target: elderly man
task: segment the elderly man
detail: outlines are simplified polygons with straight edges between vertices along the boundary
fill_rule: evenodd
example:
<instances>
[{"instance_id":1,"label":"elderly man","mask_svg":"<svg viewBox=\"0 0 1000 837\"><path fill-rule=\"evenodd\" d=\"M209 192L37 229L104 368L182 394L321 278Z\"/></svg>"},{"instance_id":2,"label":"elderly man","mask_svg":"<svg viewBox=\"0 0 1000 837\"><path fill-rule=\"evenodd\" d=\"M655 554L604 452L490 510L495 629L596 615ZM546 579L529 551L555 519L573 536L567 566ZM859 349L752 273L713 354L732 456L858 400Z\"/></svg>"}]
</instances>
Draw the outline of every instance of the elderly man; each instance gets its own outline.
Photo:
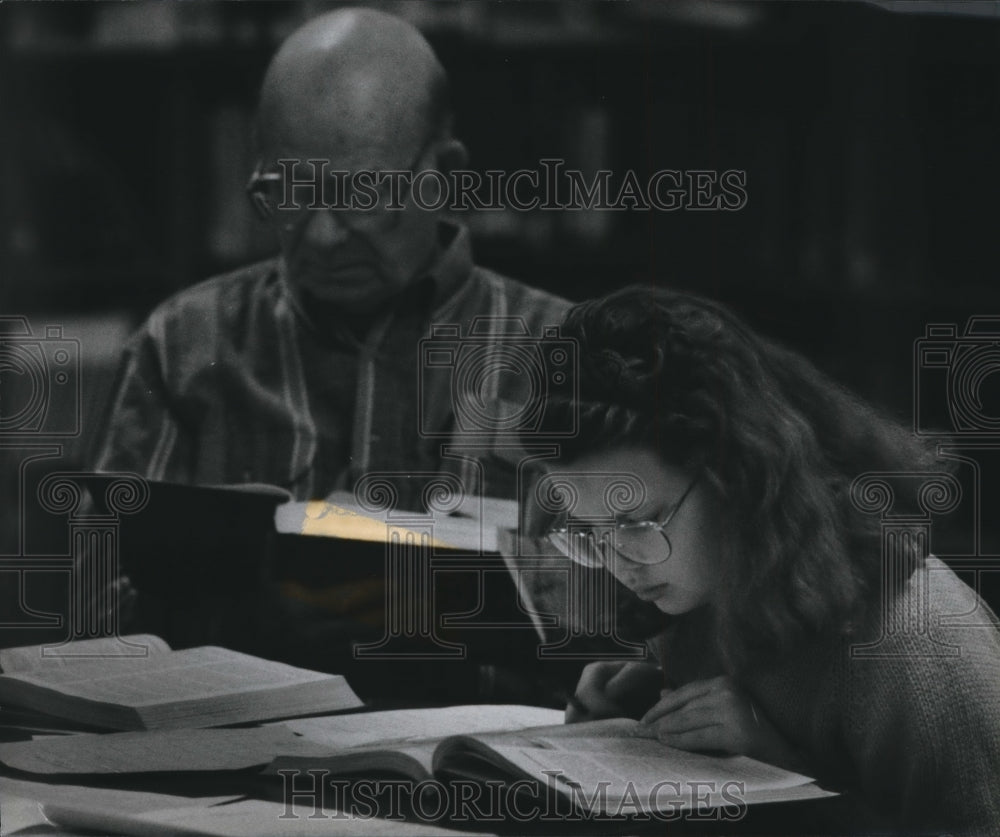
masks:
<instances>
[{"instance_id":1,"label":"elderly man","mask_svg":"<svg viewBox=\"0 0 1000 837\"><path fill-rule=\"evenodd\" d=\"M476 317L522 317L532 335L562 320L565 301L472 265L468 232L417 203L406 184L376 201L372 209L355 209L335 190L353 178L311 180L313 174L435 170L446 174L466 161L465 147L451 135L446 76L426 40L406 22L373 10L345 9L316 18L294 33L279 50L265 76L258 113L259 162L248 187L256 207L275 227L282 255L184 290L157 309L130 342L97 464L98 469L136 471L151 479L202 484L265 482L288 488L297 499L319 499L338 489L351 489L362 474L381 471L456 469L439 453L451 427L457 432L448 375L423 376L419 346L434 324L457 324L466 336ZM508 494L513 490L510 469L486 468L486 484L472 486L483 493ZM402 503L416 504L403 485ZM307 208L323 200L329 208Z\"/></svg>"},{"instance_id":2,"label":"elderly man","mask_svg":"<svg viewBox=\"0 0 1000 837\"><path fill-rule=\"evenodd\" d=\"M425 39L406 22L373 10L343 9L311 20L284 43L267 70L260 98L257 129L259 159L248 188L255 206L277 232L281 256L210 280L179 293L155 310L128 346L96 464L99 470L136 472L155 480L206 485L258 482L286 487L299 500L320 499L337 490L351 490L363 475L384 471L432 473L481 464L466 491L515 496L511 462L489 461L490 439L473 432L480 448L454 461L441 451L444 443L469 440L468 427L457 420L449 374L424 376L420 348L436 323L458 326L457 335L468 335L476 318L521 318L535 339L564 316L566 301L473 265L468 232L417 202L405 184L360 210L338 188L357 183L352 173L435 170L446 174L466 162L465 147L451 135L446 75ZM325 597L340 603L339 612L322 618L305 603L324 597L312 589L284 606L277 653L305 664L339 666L345 642L364 636L363 616L382 605L381 590L350 583ZM525 395L523 374L508 382L484 373L486 422ZM419 508L421 485L399 478L399 507Z\"/></svg>"}]
</instances>

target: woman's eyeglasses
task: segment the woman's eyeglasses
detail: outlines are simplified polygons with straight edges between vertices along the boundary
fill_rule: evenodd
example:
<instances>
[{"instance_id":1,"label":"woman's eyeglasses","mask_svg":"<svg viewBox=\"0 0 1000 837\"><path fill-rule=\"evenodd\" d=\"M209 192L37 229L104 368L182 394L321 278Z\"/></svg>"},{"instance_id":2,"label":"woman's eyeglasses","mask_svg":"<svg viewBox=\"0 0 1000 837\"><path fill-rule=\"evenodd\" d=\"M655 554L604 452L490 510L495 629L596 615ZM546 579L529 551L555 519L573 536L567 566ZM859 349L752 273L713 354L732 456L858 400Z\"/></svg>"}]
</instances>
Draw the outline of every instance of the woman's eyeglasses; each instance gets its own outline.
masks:
<instances>
[{"instance_id":1,"label":"woman's eyeglasses","mask_svg":"<svg viewBox=\"0 0 1000 837\"><path fill-rule=\"evenodd\" d=\"M564 526L551 529L545 534L550 543L574 562L592 568L605 567L616 553L636 563L649 565L661 563L669 558L672 552L672 545L665 530L700 479L700 472L691 482L678 500L670 509L662 521L629 521L610 526L589 527L584 525L568 527Z\"/></svg>"}]
</instances>

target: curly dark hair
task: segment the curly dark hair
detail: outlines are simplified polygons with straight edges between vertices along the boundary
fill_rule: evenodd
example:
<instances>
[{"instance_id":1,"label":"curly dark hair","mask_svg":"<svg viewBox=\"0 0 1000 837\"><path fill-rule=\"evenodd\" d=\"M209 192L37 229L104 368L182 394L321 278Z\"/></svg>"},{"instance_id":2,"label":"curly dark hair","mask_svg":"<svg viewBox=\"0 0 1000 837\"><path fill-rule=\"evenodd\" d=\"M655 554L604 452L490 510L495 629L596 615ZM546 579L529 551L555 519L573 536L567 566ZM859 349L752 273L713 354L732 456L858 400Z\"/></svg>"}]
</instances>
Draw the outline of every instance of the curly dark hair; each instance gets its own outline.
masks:
<instances>
[{"instance_id":1,"label":"curly dark hair","mask_svg":"<svg viewBox=\"0 0 1000 837\"><path fill-rule=\"evenodd\" d=\"M737 670L761 654L785 650L809 635L846 631L877 594L881 555L879 520L856 510L850 499L850 483L863 472L933 468L934 455L905 428L893 423L819 371L803 357L760 336L722 305L690 294L648 286L633 286L572 308L562 331L579 342L579 398L553 397L546 406L546 427L566 427L572 410L579 431L573 439L559 439L561 457L569 462L583 454L629 444L649 447L670 463L693 473L700 471L718 493L728 514L721 522L724 545L718 597L713 610L717 646L730 666Z\"/></svg>"}]
</instances>

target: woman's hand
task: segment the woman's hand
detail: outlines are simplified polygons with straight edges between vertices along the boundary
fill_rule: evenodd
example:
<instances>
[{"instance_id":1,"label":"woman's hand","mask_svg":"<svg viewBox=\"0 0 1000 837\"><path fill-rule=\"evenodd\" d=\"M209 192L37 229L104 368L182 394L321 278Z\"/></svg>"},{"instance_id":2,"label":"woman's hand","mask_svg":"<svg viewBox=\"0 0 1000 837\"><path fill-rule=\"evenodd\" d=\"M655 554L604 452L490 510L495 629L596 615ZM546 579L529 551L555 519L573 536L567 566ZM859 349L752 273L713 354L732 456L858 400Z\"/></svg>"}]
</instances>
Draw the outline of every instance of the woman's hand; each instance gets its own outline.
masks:
<instances>
[{"instance_id":1,"label":"woman's hand","mask_svg":"<svg viewBox=\"0 0 1000 837\"><path fill-rule=\"evenodd\" d=\"M751 699L728 677L722 676L711 679L691 682L675 690L664 690L659 701L639 720L649 728L651 734L670 746L686 750L704 751L709 750L745 755L792 770L801 767L800 759Z\"/></svg>"},{"instance_id":2,"label":"woman's hand","mask_svg":"<svg viewBox=\"0 0 1000 837\"><path fill-rule=\"evenodd\" d=\"M571 723L611 717L629 717L638 718L657 698L663 685L663 671L658 667L649 663L618 661L601 661L587 665L566 710L566 723Z\"/></svg>"}]
</instances>

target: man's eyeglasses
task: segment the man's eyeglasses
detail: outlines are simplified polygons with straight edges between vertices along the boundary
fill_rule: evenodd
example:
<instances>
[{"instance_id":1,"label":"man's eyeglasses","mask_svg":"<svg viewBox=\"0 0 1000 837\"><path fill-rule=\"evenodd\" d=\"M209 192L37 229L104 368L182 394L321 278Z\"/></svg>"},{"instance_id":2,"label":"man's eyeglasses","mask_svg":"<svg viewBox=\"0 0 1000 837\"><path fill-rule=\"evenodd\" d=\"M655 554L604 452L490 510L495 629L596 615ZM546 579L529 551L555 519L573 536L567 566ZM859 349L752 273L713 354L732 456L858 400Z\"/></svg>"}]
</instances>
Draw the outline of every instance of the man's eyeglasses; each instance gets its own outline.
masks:
<instances>
[{"instance_id":1,"label":"man's eyeglasses","mask_svg":"<svg viewBox=\"0 0 1000 837\"><path fill-rule=\"evenodd\" d=\"M700 472L691 482L678 500L670 509L662 521L629 521L610 526L589 527L584 525L569 527L564 526L551 529L546 534L547 539L561 552L576 563L592 568L606 567L616 553L635 563L651 565L665 562L672 554L672 544L665 530L700 479Z\"/></svg>"},{"instance_id":2,"label":"man's eyeglasses","mask_svg":"<svg viewBox=\"0 0 1000 837\"><path fill-rule=\"evenodd\" d=\"M389 176L388 169L353 173L329 171L324 167L314 180L298 180L286 184L284 171L263 170L260 163L253 171L246 186L247 195L257 214L262 220L276 222L286 231L295 230L311 207L332 212L350 229L372 230L393 227L398 222L400 210L409 197L415 171L436 138L431 137L423 145L409 166L402 170L403 176ZM288 162L288 173L294 176L295 168L305 164ZM296 195L303 195L306 200L298 200Z\"/></svg>"}]
</instances>

